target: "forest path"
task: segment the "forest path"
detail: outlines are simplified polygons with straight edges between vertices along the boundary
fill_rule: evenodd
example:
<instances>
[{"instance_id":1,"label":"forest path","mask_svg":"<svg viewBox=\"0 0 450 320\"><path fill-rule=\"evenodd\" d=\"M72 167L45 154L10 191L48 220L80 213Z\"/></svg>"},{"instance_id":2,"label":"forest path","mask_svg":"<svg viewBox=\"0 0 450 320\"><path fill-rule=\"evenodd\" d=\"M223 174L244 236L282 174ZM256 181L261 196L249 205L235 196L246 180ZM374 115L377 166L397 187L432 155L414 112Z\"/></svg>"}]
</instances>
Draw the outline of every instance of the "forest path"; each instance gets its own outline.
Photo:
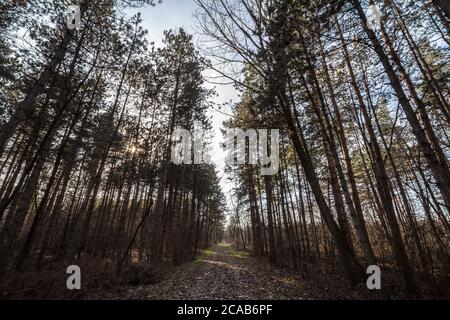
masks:
<instances>
[{"instance_id":1,"label":"forest path","mask_svg":"<svg viewBox=\"0 0 450 320\"><path fill-rule=\"evenodd\" d=\"M305 299L305 286L301 285L303 281L298 274L289 271L272 267L267 262L256 259L245 252L235 250L231 244L221 243L203 251L196 260L175 269L174 273L161 281L151 285L129 288L122 292L118 298L133 299Z\"/></svg>"}]
</instances>

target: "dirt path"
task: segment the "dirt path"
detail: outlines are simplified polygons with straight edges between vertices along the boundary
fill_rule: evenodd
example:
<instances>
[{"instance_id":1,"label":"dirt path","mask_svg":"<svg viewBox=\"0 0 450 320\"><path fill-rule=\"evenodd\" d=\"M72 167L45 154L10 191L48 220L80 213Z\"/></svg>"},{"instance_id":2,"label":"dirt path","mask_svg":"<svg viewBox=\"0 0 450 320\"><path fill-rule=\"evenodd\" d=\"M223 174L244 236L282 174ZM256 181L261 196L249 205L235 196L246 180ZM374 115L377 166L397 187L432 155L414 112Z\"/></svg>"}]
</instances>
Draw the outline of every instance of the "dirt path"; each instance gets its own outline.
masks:
<instances>
[{"instance_id":1,"label":"dirt path","mask_svg":"<svg viewBox=\"0 0 450 320\"><path fill-rule=\"evenodd\" d=\"M134 299L304 299L305 289L299 276L281 269L275 269L267 263L255 259L244 252L234 250L230 244L221 243L203 251L201 255L193 262L175 269L175 272L160 282L152 285L129 288L122 291L117 298Z\"/></svg>"}]
</instances>

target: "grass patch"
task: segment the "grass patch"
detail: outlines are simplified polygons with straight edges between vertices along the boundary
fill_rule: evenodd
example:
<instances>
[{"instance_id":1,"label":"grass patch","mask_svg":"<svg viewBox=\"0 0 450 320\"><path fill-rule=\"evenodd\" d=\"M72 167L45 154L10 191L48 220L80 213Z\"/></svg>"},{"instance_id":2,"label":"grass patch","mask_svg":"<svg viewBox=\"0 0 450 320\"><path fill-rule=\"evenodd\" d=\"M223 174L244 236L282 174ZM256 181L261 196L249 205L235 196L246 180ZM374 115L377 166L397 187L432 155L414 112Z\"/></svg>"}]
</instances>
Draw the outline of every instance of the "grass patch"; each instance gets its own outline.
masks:
<instances>
[{"instance_id":1,"label":"grass patch","mask_svg":"<svg viewBox=\"0 0 450 320\"><path fill-rule=\"evenodd\" d=\"M222 247L229 247L232 245L229 243L218 243L217 246Z\"/></svg>"},{"instance_id":2,"label":"grass patch","mask_svg":"<svg viewBox=\"0 0 450 320\"><path fill-rule=\"evenodd\" d=\"M234 251L230 251L229 255L230 253L231 256L243 259L247 259L248 257L248 253L243 251L237 251L233 250Z\"/></svg>"},{"instance_id":3,"label":"grass patch","mask_svg":"<svg viewBox=\"0 0 450 320\"><path fill-rule=\"evenodd\" d=\"M195 261L196 262L208 260L208 258L212 256L217 255L217 253L209 248L202 250L200 250L201 253Z\"/></svg>"}]
</instances>

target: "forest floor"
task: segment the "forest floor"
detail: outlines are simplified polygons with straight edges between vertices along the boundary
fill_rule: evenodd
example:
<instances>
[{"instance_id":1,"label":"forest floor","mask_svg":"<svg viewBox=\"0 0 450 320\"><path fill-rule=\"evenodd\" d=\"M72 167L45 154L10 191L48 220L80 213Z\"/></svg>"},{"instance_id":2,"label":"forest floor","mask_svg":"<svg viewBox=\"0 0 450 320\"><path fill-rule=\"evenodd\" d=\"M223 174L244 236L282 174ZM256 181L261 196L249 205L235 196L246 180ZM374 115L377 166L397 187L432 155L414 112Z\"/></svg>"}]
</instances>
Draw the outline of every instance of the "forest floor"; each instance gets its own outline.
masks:
<instances>
[{"instance_id":1,"label":"forest floor","mask_svg":"<svg viewBox=\"0 0 450 320\"><path fill-rule=\"evenodd\" d=\"M350 289L338 281L335 286L328 284L323 286L317 283L303 278L293 270L272 266L265 260L257 259L246 252L236 250L232 244L220 243L202 251L195 261L177 267L156 284L126 287L109 292L104 291L95 293L87 298L102 299L331 299L352 299L365 298L358 292Z\"/></svg>"}]
</instances>

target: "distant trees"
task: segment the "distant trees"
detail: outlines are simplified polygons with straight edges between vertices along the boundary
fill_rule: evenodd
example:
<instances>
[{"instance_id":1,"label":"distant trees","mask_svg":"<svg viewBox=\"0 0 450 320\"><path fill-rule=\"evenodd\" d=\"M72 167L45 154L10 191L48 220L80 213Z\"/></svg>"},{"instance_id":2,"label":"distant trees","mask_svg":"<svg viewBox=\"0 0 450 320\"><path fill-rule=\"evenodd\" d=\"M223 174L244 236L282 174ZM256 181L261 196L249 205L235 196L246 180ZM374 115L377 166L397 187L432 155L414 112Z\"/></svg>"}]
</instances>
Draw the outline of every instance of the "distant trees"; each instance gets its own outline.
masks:
<instances>
[{"instance_id":1,"label":"distant trees","mask_svg":"<svg viewBox=\"0 0 450 320\"><path fill-rule=\"evenodd\" d=\"M164 47L156 49L149 44L139 14L127 20L118 13L117 6L154 4L153 1L127 1L111 2L85 1L81 3L82 25L79 30L68 30L65 25L65 1L35 2L6 1L0 17L1 49L10 58L0 60L1 79L0 172L0 278L8 271L34 270L47 261L99 259L114 261L115 271L121 271L129 262L146 261L156 263L163 258L173 263L180 263L194 257L197 249L219 239L222 235L225 202L214 165L176 166L170 163L171 133L175 125L190 129L197 123L207 130L211 126L205 112L210 93L203 88L202 63L194 49L191 37L183 29L165 32ZM17 31L20 27L29 35L22 40ZM51 24L45 25L40 19L47 15Z\"/></svg>"},{"instance_id":2,"label":"distant trees","mask_svg":"<svg viewBox=\"0 0 450 320\"><path fill-rule=\"evenodd\" d=\"M246 128L256 127L283 128L280 174L270 177L261 177L253 167L235 170L237 208L229 230L239 245L252 246L256 254L267 254L273 263L287 264L312 276L322 260L333 261L336 248L350 281L359 282L362 275L361 257L366 265L395 263L405 288L410 293L418 292L420 286L417 279L419 274L437 283L449 275L449 249L448 224L450 205L448 114L449 84L444 75L448 70L448 18L444 17L446 5L435 0L432 7L427 2L405 1L312 1L308 4L298 1L279 0L275 1L217 1L197 0L201 9L197 15L205 35L221 44L208 49L214 59L210 66L234 82L243 92L242 101L235 106L236 119L228 122L226 126Z\"/></svg>"}]
</instances>

